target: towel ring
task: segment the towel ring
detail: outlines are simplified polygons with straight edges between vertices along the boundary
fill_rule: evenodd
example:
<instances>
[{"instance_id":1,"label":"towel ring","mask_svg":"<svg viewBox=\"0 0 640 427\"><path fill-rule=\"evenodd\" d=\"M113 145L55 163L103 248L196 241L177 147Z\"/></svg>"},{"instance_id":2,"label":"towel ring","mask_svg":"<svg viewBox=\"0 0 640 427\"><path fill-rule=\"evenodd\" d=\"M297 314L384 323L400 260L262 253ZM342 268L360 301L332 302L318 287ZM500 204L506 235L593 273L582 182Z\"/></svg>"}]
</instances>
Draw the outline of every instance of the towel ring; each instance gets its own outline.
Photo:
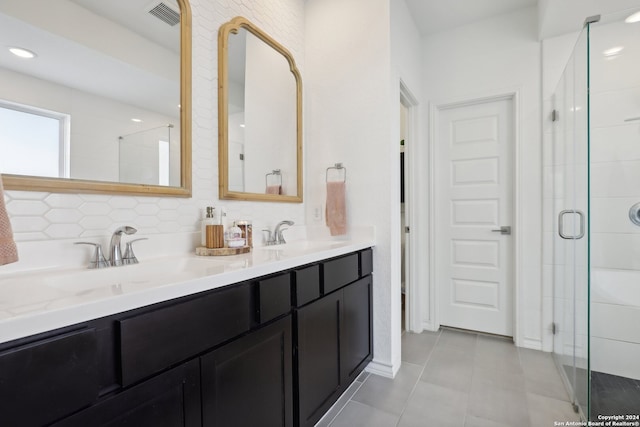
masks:
<instances>
[{"instance_id":1,"label":"towel ring","mask_svg":"<svg viewBox=\"0 0 640 427\"><path fill-rule=\"evenodd\" d=\"M271 172L266 174L265 177L265 185L269 187L269 176L273 176L278 178L279 182L273 185L278 185L282 186L282 176L281 171L280 169L276 169Z\"/></svg>"},{"instance_id":2,"label":"towel ring","mask_svg":"<svg viewBox=\"0 0 640 427\"><path fill-rule=\"evenodd\" d=\"M340 182L346 182L346 174L347 172L346 167L344 167L342 163L335 163L333 167L328 167L326 170L326 182L329 182L328 173L329 175L329 170L345 171L344 172L344 176L342 181L337 181Z\"/></svg>"}]
</instances>

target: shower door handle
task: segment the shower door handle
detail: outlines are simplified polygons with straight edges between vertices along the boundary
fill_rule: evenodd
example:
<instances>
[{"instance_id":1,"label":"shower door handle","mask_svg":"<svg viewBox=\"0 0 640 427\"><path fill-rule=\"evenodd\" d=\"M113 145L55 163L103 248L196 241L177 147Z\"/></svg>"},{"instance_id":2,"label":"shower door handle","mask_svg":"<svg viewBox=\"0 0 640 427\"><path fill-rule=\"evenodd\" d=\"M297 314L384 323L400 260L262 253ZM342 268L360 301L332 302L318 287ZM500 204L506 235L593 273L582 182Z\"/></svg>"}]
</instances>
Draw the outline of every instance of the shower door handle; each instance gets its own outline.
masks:
<instances>
[{"instance_id":1,"label":"shower door handle","mask_svg":"<svg viewBox=\"0 0 640 427\"><path fill-rule=\"evenodd\" d=\"M568 239L577 240L582 238L585 234L585 229L584 212L577 210L564 210L559 213L558 218L558 233L560 237L564 239ZM576 236L569 235L564 232L564 216L568 214L573 214L578 215L580 225L579 232Z\"/></svg>"},{"instance_id":2,"label":"shower door handle","mask_svg":"<svg viewBox=\"0 0 640 427\"><path fill-rule=\"evenodd\" d=\"M511 226L502 226L498 229L493 229L490 231L494 232L498 232L503 235L511 235Z\"/></svg>"}]
</instances>

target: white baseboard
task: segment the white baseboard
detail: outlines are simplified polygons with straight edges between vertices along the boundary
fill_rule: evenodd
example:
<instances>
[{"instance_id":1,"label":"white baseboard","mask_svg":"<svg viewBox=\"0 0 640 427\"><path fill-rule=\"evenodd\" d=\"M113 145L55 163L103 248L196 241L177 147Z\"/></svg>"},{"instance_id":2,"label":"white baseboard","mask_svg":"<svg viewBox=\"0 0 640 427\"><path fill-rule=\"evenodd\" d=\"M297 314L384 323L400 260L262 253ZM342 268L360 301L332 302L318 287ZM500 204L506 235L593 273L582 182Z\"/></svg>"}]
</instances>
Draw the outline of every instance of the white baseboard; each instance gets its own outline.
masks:
<instances>
[{"instance_id":1,"label":"white baseboard","mask_svg":"<svg viewBox=\"0 0 640 427\"><path fill-rule=\"evenodd\" d=\"M388 378L394 378L400 366L395 367L386 363L378 362L374 360L369 363L365 369L367 372Z\"/></svg>"},{"instance_id":2,"label":"white baseboard","mask_svg":"<svg viewBox=\"0 0 640 427\"><path fill-rule=\"evenodd\" d=\"M536 339L524 338L521 343L520 347L530 349L543 351L542 341L538 339Z\"/></svg>"},{"instance_id":3,"label":"white baseboard","mask_svg":"<svg viewBox=\"0 0 640 427\"><path fill-rule=\"evenodd\" d=\"M439 327L436 327L434 323L430 322L423 322L422 325L423 330L429 331L432 332L437 332L439 329Z\"/></svg>"}]
</instances>

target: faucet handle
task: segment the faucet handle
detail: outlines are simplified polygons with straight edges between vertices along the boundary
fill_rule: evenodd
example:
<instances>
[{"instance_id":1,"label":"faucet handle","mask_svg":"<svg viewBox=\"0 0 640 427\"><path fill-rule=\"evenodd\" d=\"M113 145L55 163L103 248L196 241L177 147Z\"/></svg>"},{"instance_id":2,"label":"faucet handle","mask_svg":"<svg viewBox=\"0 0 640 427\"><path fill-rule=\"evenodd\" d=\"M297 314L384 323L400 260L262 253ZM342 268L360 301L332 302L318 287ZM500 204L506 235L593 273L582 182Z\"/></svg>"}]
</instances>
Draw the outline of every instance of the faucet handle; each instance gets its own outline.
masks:
<instances>
[{"instance_id":1,"label":"faucet handle","mask_svg":"<svg viewBox=\"0 0 640 427\"><path fill-rule=\"evenodd\" d=\"M122 260L124 265L135 264L139 263L138 262L137 258L134 253L133 250L132 244L137 241L144 240L148 240L148 238L137 238L139 239L134 239L130 241L126 242L126 247L125 252L123 256L123 260Z\"/></svg>"},{"instance_id":2,"label":"faucet handle","mask_svg":"<svg viewBox=\"0 0 640 427\"><path fill-rule=\"evenodd\" d=\"M279 229L278 233L275 237L276 242L280 244L285 244L286 242L285 237L284 239L283 231L287 230L288 228L289 227L284 227Z\"/></svg>"},{"instance_id":3,"label":"faucet handle","mask_svg":"<svg viewBox=\"0 0 640 427\"><path fill-rule=\"evenodd\" d=\"M269 229L262 229L262 231L267 233L267 236L265 244L267 245L271 245L274 243L274 239L273 239L271 230Z\"/></svg>"},{"instance_id":4,"label":"faucet handle","mask_svg":"<svg viewBox=\"0 0 640 427\"><path fill-rule=\"evenodd\" d=\"M94 253L93 260L90 261L88 269L105 268L111 266L106 260L103 254L102 248L100 244L95 243L91 242L74 242L75 245L90 245L95 247L95 251Z\"/></svg>"}]
</instances>

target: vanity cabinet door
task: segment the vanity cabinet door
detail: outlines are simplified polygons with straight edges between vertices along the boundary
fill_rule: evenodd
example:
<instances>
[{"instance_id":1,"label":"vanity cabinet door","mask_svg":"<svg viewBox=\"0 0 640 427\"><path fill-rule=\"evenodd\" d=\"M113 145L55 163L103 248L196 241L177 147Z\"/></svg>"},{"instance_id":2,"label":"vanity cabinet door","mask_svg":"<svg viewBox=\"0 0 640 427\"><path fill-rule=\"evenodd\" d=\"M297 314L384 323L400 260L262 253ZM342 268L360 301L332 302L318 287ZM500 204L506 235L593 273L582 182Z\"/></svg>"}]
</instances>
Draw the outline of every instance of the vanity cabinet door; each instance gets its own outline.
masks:
<instances>
[{"instance_id":1,"label":"vanity cabinet door","mask_svg":"<svg viewBox=\"0 0 640 427\"><path fill-rule=\"evenodd\" d=\"M255 331L201 357L202 404L203 427L254 427L258 426L281 427L289 427L293 425L292 369L292 358L291 315Z\"/></svg>"},{"instance_id":2,"label":"vanity cabinet door","mask_svg":"<svg viewBox=\"0 0 640 427\"><path fill-rule=\"evenodd\" d=\"M335 402L372 359L372 276L367 276L295 311L297 325L295 338L298 385L296 396L299 410L298 415L299 427L313 426Z\"/></svg>"},{"instance_id":3,"label":"vanity cabinet door","mask_svg":"<svg viewBox=\"0 0 640 427\"><path fill-rule=\"evenodd\" d=\"M104 399L95 405L55 424L51 427L114 427L118 426L153 427L201 427L200 396L200 387L199 378L200 370L198 359L186 363L113 396Z\"/></svg>"},{"instance_id":4,"label":"vanity cabinet door","mask_svg":"<svg viewBox=\"0 0 640 427\"><path fill-rule=\"evenodd\" d=\"M85 329L41 340L0 353L0 425L25 427L46 425L90 405L97 400L99 392L98 367L96 363L97 339L94 329Z\"/></svg>"},{"instance_id":5,"label":"vanity cabinet door","mask_svg":"<svg viewBox=\"0 0 640 427\"><path fill-rule=\"evenodd\" d=\"M342 291L337 291L297 310L297 334L296 338L297 346L297 360L298 382L297 398L299 411L298 417L300 426L313 426L333 404L341 392L340 349Z\"/></svg>"},{"instance_id":6,"label":"vanity cabinet door","mask_svg":"<svg viewBox=\"0 0 640 427\"><path fill-rule=\"evenodd\" d=\"M341 365L343 381L348 385L353 381L372 359L372 277L368 276L344 288L343 293L343 340L341 348Z\"/></svg>"}]
</instances>

